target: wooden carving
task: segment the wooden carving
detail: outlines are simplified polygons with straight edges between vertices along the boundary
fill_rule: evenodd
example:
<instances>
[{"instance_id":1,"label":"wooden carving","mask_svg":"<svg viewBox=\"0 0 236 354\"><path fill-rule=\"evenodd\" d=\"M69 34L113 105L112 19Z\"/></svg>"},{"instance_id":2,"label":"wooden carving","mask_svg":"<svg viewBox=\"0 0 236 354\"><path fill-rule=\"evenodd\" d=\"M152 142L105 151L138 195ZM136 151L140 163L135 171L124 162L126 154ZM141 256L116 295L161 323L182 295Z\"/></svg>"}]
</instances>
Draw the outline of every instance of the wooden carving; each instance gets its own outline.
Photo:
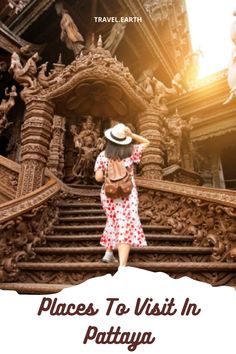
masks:
<instances>
[{"instance_id":1,"label":"wooden carving","mask_svg":"<svg viewBox=\"0 0 236 354\"><path fill-rule=\"evenodd\" d=\"M51 85L58 82L59 80L57 76L59 74L56 72L51 73L48 75L46 74L47 70L48 62L44 62L39 68L41 70L39 70L37 79L40 86L44 87L42 88L47 88Z\"/></svg>"},{"instance_id":2,"label":"wooden carving","mask_svg":"<svg viewBox=\"0 0 236 354\"><path fill-rule=\"evenodd\" d=\"M15 198L16 196L16 192L18 181L19 172L20 166L12 161L7 159L2 156L0 156L0 204L7 201Z\"/></svg>"},{"instance_id":3,"label":"wooden carving","mask_svg":"<svg viewBox=\"0 0 236 354\"><path fill-rule=\"evenodd\" d=\"M172 228L172 233L188 235L193 235L194 238L193 245L200 245L202 246L213 245L212 261L231 262L236 260L236 209L222 204L218 202L207 201L207 188L205 194L201 190L201 196L192 197L187 195L183 196L178 193L171 193L171 185L169 186L170 192L152 190L151 184L149 183L150 189L140 192L140 212L141 216L147 216L151 218L152 223L160 225L170 225ZM175 186L172 187L174 192ZM194 188L192 192L194 195ZM191 189L190 185L188 188Z\"/></svg>"},{"instance_id":4,"label":"wooden carving","mask_svg":"<svg viewBox=\"0 0 236 354\"><path fill-rule=\"evenodd\" d=\"M23 98L30 94L37 92L38 88L37 81L36 75L37 77L37 67L36 63L37 63L39 57L37 52L29 58L24 66L21 63L21 61L19 56L15 51L12 55L11 60L11 64L9 70L9 72L13 74L13 78L20 84L24 87L24 89L21 93L21 97Z\"/></svg>"},{"instance_id":5,"label":"wooden carving","mask_svg":"<svg viewBox=\"0 0 236 354\"><path fill-rule=\"evenodd\" d=\"M63 178L64 166L64 146L65 124L65 118L60 116L55 115L53 119L53 123L52 138L50 143L49 154L48 162L47 166L55 175L61 179Z\"/></svg>"},{"instance_id":6,"label":"wooden carving","mask_svg":"<svg viewBox=\"0 0 236 354\"><path fill-rule=\"evenodd\" d=\"M140 134L144 136L148 137L151 143L145 151L141 163L141 173L145 178L154 179L161 179L163 172L162 170L164 166L164 152L165 150L163 130L163 117L159 110L154 106L150 105L148 109L142 113L138 115L137 124L137 128Z\"/></svg>"},{"instance_id":7,"label":"wooden carving","mask_svg":"<svg viewBox=\"0 0 236 354\"><path fill-rule=\"evenodd\" d=\"M17 95L15 86L12 86L11 90L8 94L6 89L5 91L5 95L9 97L8 100L4 99L2 99L0 106L0 135L3 131L3 130L7 128L11 123L8 122L7 116L6 116L8 112L15 104L15 99Z\"/></svg>"},{"instance_id":8,"label":"wooden carving","mask_svg":"<svg viewBox=\"0 0 236 354\"><path fill-rule=\"evenodd\" d=\"M57 3L59 4L56 4L56 9L57 13L61 16L61 20L60 24L61 28L61 32L60 39L64 42L68 49L72 50L74 53L75 57L79 55L81 51L84 47L83 43L84 39L73 20L66 9L64 9L61 3Z\"/></svg>"},{"instance_id":9,"label":"wooden carving","mask_svg":"<svg viewBox=\"0 0 236 354\"><path fill-rule=\"evenodd\" d=\"M162 82L152 75L147 72L143 72L144 79L140 82L140 86L148 96L150 103L159 109L164 115L168 113L168 110L166 105L168 99L176 95L184 93L185 91L182 85L182 77L180 73L177 73L172 80L172 86L169 88Z\"/></svg>"},{"instance_id":10,"label":"wooden carving","mask_svg":"<svg viewBox=\"0 0 236 354\"><path fill-rule=\"evenodd\" d=\"M105 145L104 139L99 137L95 129L95 125L93 122L92 117L88 116L86 120L83 125L83 129L79 134L76 126L74 125L71 126L71 132L73 136L74 145L78 151L77 158L72 170L73 175L77 178L78 182L87 183L94 183L94 177L93 179L94 171L94 166L95 160L100 151L102 151Z\"/></svg>"},{"instance_id":11,"label":"wooden carving","mask_svg":"<svg viewBox=\"0 0 236 354\"><path fill-rule=\"evenodd\" d=\"M30 1L31 0L9 0L9 5L13 10L16 14L22 11L25 7Z\"/></svg>"},{"instance_id":12,"label":"wooden carving","mask_svg":"<svg viewBox=\"0 0 236 354\"><path fill-rule=\"evenodd\" d=\"M52 130L53 120L53 104L49 101L35 95L27 99L26 104L26 108L22 130L21 160L21 171L18 184L17 197L28 193L40 187L44 184L45 176L45 169L49 153L49 147Z\"/></svg>"},{"instance_id":13,"label":"wooden carving","mask_svg":"<svg viewBox=\"0 0 236 354\"><path fill-rule=\"evenodd\" d=\"M118 23L114 24L109 35L105 41L104 44L104 49L109 50L112 55L114 55L115 52L125 33L126 24L125 22L123 23Z\"/></svg>"},{"instance_id":14,"label":"wooden carving","mask_svg":"<svg viewBox=\"0 0 236 354\"><path fill-rule=\"evenodd\" d=\"M56 201L57 196L44 203L39 207L33 209L31 208L31 212L27 211L27 214L13 218L9 221L4 223L0 223L1 238L0 243L0 281L8 281L15 280L19 274L19 270L17 264L20 260L24 259L25 260L34 258L35 254L34 247L45 242L45 236L51 232L53 223L55 222L58 216L58 209ZM30 206L30 201L28 201L28 202Z\"/></svg>"},{"instance_id":15,"label":"wooden carving","mask_svg":"<svg viewBox=\"0 0 236 354\"><path fill-rule=\"evenodd\" d=\"M189 135L192 125L191 120L187 121L182 119L177 110L176 109L176 113L170 117L165 118L166 138L167 160L167 165L169 166L175 164L179 165L188 169L193 169L193 165L191 153L191 149L192 149ZM188 160L187 158L184 165L183 152L189 155Z\"/></svg>"}]
</instances>

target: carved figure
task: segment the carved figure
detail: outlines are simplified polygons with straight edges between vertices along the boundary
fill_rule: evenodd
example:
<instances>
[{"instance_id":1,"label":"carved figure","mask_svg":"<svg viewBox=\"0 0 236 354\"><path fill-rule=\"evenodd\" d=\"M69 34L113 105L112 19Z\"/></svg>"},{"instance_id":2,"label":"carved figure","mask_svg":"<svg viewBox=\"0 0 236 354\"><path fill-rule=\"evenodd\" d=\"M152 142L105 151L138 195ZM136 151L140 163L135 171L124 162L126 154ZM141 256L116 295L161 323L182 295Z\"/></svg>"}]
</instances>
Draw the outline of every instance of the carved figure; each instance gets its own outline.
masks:
<instances>
[{"instance_id":1,"label":"carved figure","mask_svg":"<svg viewBox=\"0 0 236 354\"><path fill-rule=\"evenodd\" d=\"M25 87L32 88L30 89L35 89L37 85L36 77L37 71L37 67L36 63L38 60L38 54L37 52L32 56L28 59L24 67L22 66L19 55L15 52L13 52L11 59L11 63L9 71L11 73L13 73L13 78L19 83Z\"/></svg>"},{"instance_id":2,"label":"carved figure","mask_svg":"<svg viewBox=\"0 0 236 354\"><path fill-rule=\"evenodd\" d=\"M60 24L61 28L61 32L60 39L64 42L68 49L73 50L75 56L78 56L84 47L83 42L84 44L84 39L73 20L66 9L65 10L60 2L58 5L57 3L56 9L57 13L62 16Z\"/></svg>"},{"instance_id":3,"label":"carved figure","mask_svg":"<svg viewBox=\"0 0 236 354\"><path fill-rule=\"evenodd\" d=\"M167 160L168 166L175 164L181 165L181 147L183 138L183 134L187 131L187 123L183 121L177 111L176 112L173 116L168 118L169 119L165 119L165 123L167 131L167 136L166 140L167 148Z\"/></svg>"},{"instance_id":4,"label":"carved figure","mask_svg":"<svg viewBox=\"0 0 236 354\"><path fill-rule=\"evenodd\" d=\"M140 80L139 85L145 92L151 101L151 103L157 106L165 113L167 112L166 102L169 97L184 93L185 91L182 85L182 75L179 73L176 74L172 80L172 86L169 88L162 82L157 79L153 74L154 73L147 71L149 70L145 70L142 75L142 79Z\"/></svg>"},{"instance_id":5,"label":"carved figure","mask_svg":"<svg viewBox=\"0 0 236 354\"><path fill-rule=\"evenodd\" d=\"M140 86L148 95L149 97L153 97L154 95L154 91L152 83L152 78L149 76L145 74L143 75L145 75L145 79L141 81Z\"/></svg>"},{"instance_id":6,"label":"carved figure","mask_svg":"<svg viewBox=\"0 0 236 354\"><path fill-rule=\"evenodd\" d=\"M44 88L50 87L49 86L59 82L60 78L59 80L58 73L55 71L53 72L48 75L46 74L48 62L44 62L39 68L40 69L38 75L38 81L40 85Z\"/></svg>"},{"instance_id":7,"label":"carved figure","mask_svg":"<svg viewBox=\"0 0 236 354\"><path fill-rule=\"evenodd\" d=\"M94 162L97 154L97 148L93 145L95 145L92 136L85 136L83 140L79 141L78 139L77 144L77 148L79 148L79 154L77 160L77 162L73 168L73 174L80 178L89 180L93 174L93 170Z\"/></svg>"},{"instance_id":8,"label":"carved figure","mask_svg":"<svg viewBox=\"0 0 236 354\"><path fill-rule=\"evenodd\" d=\"M24 68L25 73L27 73L31 78L34 82L36 84L37 66L37 64L36 64L39 58L38 52L36 52L28 59Z\"/></svg>"},{"instance_id":9,"label":"carved figure","mask_svg":"<svg viewBox=\"0 0 236 354\"><path fill-rule=\"evenodd\" d=\"M156 22L163 22L167 20L168 18L168 12L165 5L163 7L162 2L161 2L157 0L153 0L149 1L144 2L144 6L146 10L149 14L152 20Z\"/></svg>"},{"instance_id":10,"label":"carved figure","mask_svg":"<svg viewBox=\"0 0 236 354\"><path fill-rule=\"evenodd\" d=\"M126 23L115 23L113 26L109 35L106 39L104 43L104 49L109 50L112 55L114 54L125 33Z\"/></svg>"},{"instance_id":11,"label":"carved figure","mask_svg":"<svg viewBox=\"0 0 236 354\"><path fill-rule=\"evenodd\" d=\"M29 0L9 0L8 3L9 1L9 6L13 9L16 14L22 11L26 5L31 1Z\"/></svg>"},{"instance_id":12,"label":"carved figure","mask_svg":"<svg viewBox=\"0 0 236 354\"><path fill-rule=\"evenodd\" d=\"M9 97L8 100L4 99L2 99L0 106L0 134L2 133L4 129L6 129L9 125L13 124L8 122L6 115L11 108L15 105L15 98L17 95L15 86L12 86L10 93L7 93L7 88L5 91L5 95Z\"/></svg>"},{"instance_id":13,"label":"carved figure","mask_svg":"<svg viewBox=\"0 0 236 354\"><path fill-rule=\"evenodd\" d=\"M38 81L40 85L44 88L50 87L49 86L49 78L46 74L48 62L46 62L42 64L39 68L40 70L38 74Z\"/></svg>"},{"instance_id":14,"label":"carved figure","mask_svg":"<svg viewBox=\"0 0 236 354\"><path fill-rule=\"evenodd\" d=\"M178 94L178 92L175 86L173 86L170 88L169 88L163 83L154 77L152 77L152 85L154 93L154 97L151 102L151 103L158 107L162 112L163 114L167 114L168 113L168 109L166 105L167 103L167 99Z\"/></svg>"},{"instance_id":15,"label":"carved figure","mask_svg":"<svg viewBox=\"0 0 236 354\"><path fill-rule=\"evenodd\" d=\"M71 126L71 132L73 136L74 146L78 149L78 153L77 158L72 170L73 175L78 178L78 181L84 183L94 183L93 174L95 173L93 172L95 160L99 152L103 150L105 143L104 139L98 137L98 135L95 129L95 125L93 122L92 117L88 116L86 120L83 124L82 132L78 133L77 127L74 125Z\"/></svg>"}]
</instances>

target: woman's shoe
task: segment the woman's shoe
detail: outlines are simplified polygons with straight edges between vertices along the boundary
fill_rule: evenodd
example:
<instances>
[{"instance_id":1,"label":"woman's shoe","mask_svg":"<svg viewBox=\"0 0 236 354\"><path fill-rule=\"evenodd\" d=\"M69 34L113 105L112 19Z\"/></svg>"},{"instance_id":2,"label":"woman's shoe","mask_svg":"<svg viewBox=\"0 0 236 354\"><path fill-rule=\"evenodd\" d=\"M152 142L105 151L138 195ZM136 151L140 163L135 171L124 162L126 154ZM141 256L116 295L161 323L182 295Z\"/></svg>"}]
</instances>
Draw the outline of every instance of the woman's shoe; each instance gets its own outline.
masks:
<instances>
[{"instance_id":1,"label":"woman's shoe","mask_svg":"<svg viewBox=\"0 0 236 354\"><path fill-rule=\"evenodd\" d=\"M108 263L117 263L118 261L114 256L113 252L110 251L106 251L106 252L103 258L102 259L103 262Z\"/></svg>"}]
</instances>

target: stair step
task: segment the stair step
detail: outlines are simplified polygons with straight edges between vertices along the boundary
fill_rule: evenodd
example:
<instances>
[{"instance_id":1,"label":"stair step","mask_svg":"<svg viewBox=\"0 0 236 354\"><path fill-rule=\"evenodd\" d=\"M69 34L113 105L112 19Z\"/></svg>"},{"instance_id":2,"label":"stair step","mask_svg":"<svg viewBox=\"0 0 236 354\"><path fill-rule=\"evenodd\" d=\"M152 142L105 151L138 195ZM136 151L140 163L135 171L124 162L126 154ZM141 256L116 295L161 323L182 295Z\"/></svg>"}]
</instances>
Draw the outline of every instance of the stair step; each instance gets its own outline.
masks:
<instances>
[{"instance_id":1,"label":"stair step","mask_svg":"<svg viewBox=\"0 0 236 354\"><path fill-rule=\"evenodd\" d=\"M77 223L79 224L85 222L90 222L88 223L97 222L106 222L106 216L100 215L102 216L86 216L76 217L74 216L70 217L59 217L59 222L64 223ZM141 217L141 222L146 222L150 221L150 218L146 217Z\"/></svg>"},{"instance_id":2,"label":"stair step","mask_svg":"<svg viewBox=\"0 0 236 354\"><path fill-rule=\"evenodd\" d=\"M99 216L88 216L74 217L76 216L68 217L59 217L59 221L63 223L72 222L82 223L83 222L90 222L88 223L95 222L102 222L106 221L106 217L103 215Z\"/></svg>"},{"instance_id":3,"label":"stair step","mask_svg":"<svg viewBox=\"0 0 236 354\"><path fill-rule=\"evenodd\" d=\"M104 213L103 209L99 210L100 209L74 209L66 210L62 209L61 211L60 209L60 216L63 215L63 216L66 215L83 215L83 214L87 215L89 214L104 215Z\"/></svg>"},{"instance_id":4,"label":"stair step","mask_svg":"<svg viewBox=\"0 0 236 354\"><path fill-rule=\"evenodd\" d=\"M89 225L85 224L83 225L57 225L53 226L53 229L56 231L69 231L67 232L74 231L81 231L88 230L86 231L93 230L104 230L105 226L105 224L93 225ZM143 229L145 230L158 231L171 231L171 227L167 226L153 225L143 225Z\"/></svg>"},{"instance_id":5,"label":"stair step","mask_svg":"<svg viewBox=\"0 0 236 354\"><path fill-rule=\"evenodd\" d=\"M185 271L198 272L210 272L215 271L236 272L236 263L230 263L208 262L133 262L129 262L128 265L133 267L142 268L148 270L154 271L181 272ZM117 263L90 262L81 262L73 263L69 262L65 263L61 263L47 262L48 263L19 262L18 265L21 270L26 270L41 271L39 270L48 271L91 271L100 270L113 271L117 269L118 265Z\"/></svg>"},{"instance_id":6,"label":"stair step","mask_svg":"<svg viewBox=\"0 0 236 354\"><path fill-rule=\"evenodd\" d=\"M71 285L69 284L50 284L30 283L0 283L0 289L3 290L8 290L17 291L18 293L25 294L50 294L57 293L64 289L65 288L71 287Z\"/></svg>"},{"instance_id":7,"label":"stair step","mask_svg":"<svg viewBox=\"0 0 236 354\"><path fill-rule=\"evenodd\" d=\"M101 236L100 234L84 234L80 235L60 235L46 236L47 240L50 241L81 241L94 240L99 241ZM147 240L166 241L187 241L192 242L194 238L192 235L182 235L162 234L145 234L145 236Z\"/></svg>"},{"instance_id":8,"label":"stair step","mask_svg":"<svg viewBox=\"0 0 236 354\"><path fill-rule=\"evenodd\" d=\"M97 203L91 202L93 203L81 202L76 201L74 202L60 202L58 206L61 208L84 208L84 209L88 208L88 212L91 208L95 208L102 209L102 205L101 205L100 201L96 202Z\"/></svg>"},{"instance_id":9,"label":"stair step","mask_svg":"<svg viewBox=\"0 0 236 354\"><path fill-rule=\"evenodd\" d=\"M67 183L67 186L74 188L85 189L90 189L88 190L94 189L99 190L101 189L101 185L92 185L94 184L90 185L81 184L71 183Z\"/></svg>"},{"instance_id":10,"label":"stair step","mask_svg":"<svg viewBox=\"0 0 236 354\"><path fill-rule=\"evenodd\" d=\"M136 247L131 248L131 253L136 253L134 252L141 253L174 253L204 254L212 254L212 247L195 247L167 246L149 246L140 248ZM104 247L99 246L95 247L88 246L86 247L36 247L34 251L38 254L77 254L104 253Z\"/></svg>"}]
</instances>

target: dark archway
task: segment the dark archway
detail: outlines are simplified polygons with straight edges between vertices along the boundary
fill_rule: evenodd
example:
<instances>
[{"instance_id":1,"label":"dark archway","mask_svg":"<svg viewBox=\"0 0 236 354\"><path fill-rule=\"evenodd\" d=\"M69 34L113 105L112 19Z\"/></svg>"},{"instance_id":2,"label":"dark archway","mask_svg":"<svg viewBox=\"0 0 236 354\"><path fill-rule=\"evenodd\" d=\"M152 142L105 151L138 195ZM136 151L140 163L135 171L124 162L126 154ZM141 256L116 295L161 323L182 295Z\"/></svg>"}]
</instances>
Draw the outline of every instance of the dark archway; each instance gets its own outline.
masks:
<instances>
[{"instance_id":1,"label":"dark archway","mask_svg":"<svg viewBox=\"0 0 236 354\"><path fill-rule=\"evenodd\" d=\"M7 136L3 135L1 136L0 137L0 155L5 156L3 157L7 157L8 153L7 151L7 147L9 142L9 138Z\"/></svg>"}]
</instances>

